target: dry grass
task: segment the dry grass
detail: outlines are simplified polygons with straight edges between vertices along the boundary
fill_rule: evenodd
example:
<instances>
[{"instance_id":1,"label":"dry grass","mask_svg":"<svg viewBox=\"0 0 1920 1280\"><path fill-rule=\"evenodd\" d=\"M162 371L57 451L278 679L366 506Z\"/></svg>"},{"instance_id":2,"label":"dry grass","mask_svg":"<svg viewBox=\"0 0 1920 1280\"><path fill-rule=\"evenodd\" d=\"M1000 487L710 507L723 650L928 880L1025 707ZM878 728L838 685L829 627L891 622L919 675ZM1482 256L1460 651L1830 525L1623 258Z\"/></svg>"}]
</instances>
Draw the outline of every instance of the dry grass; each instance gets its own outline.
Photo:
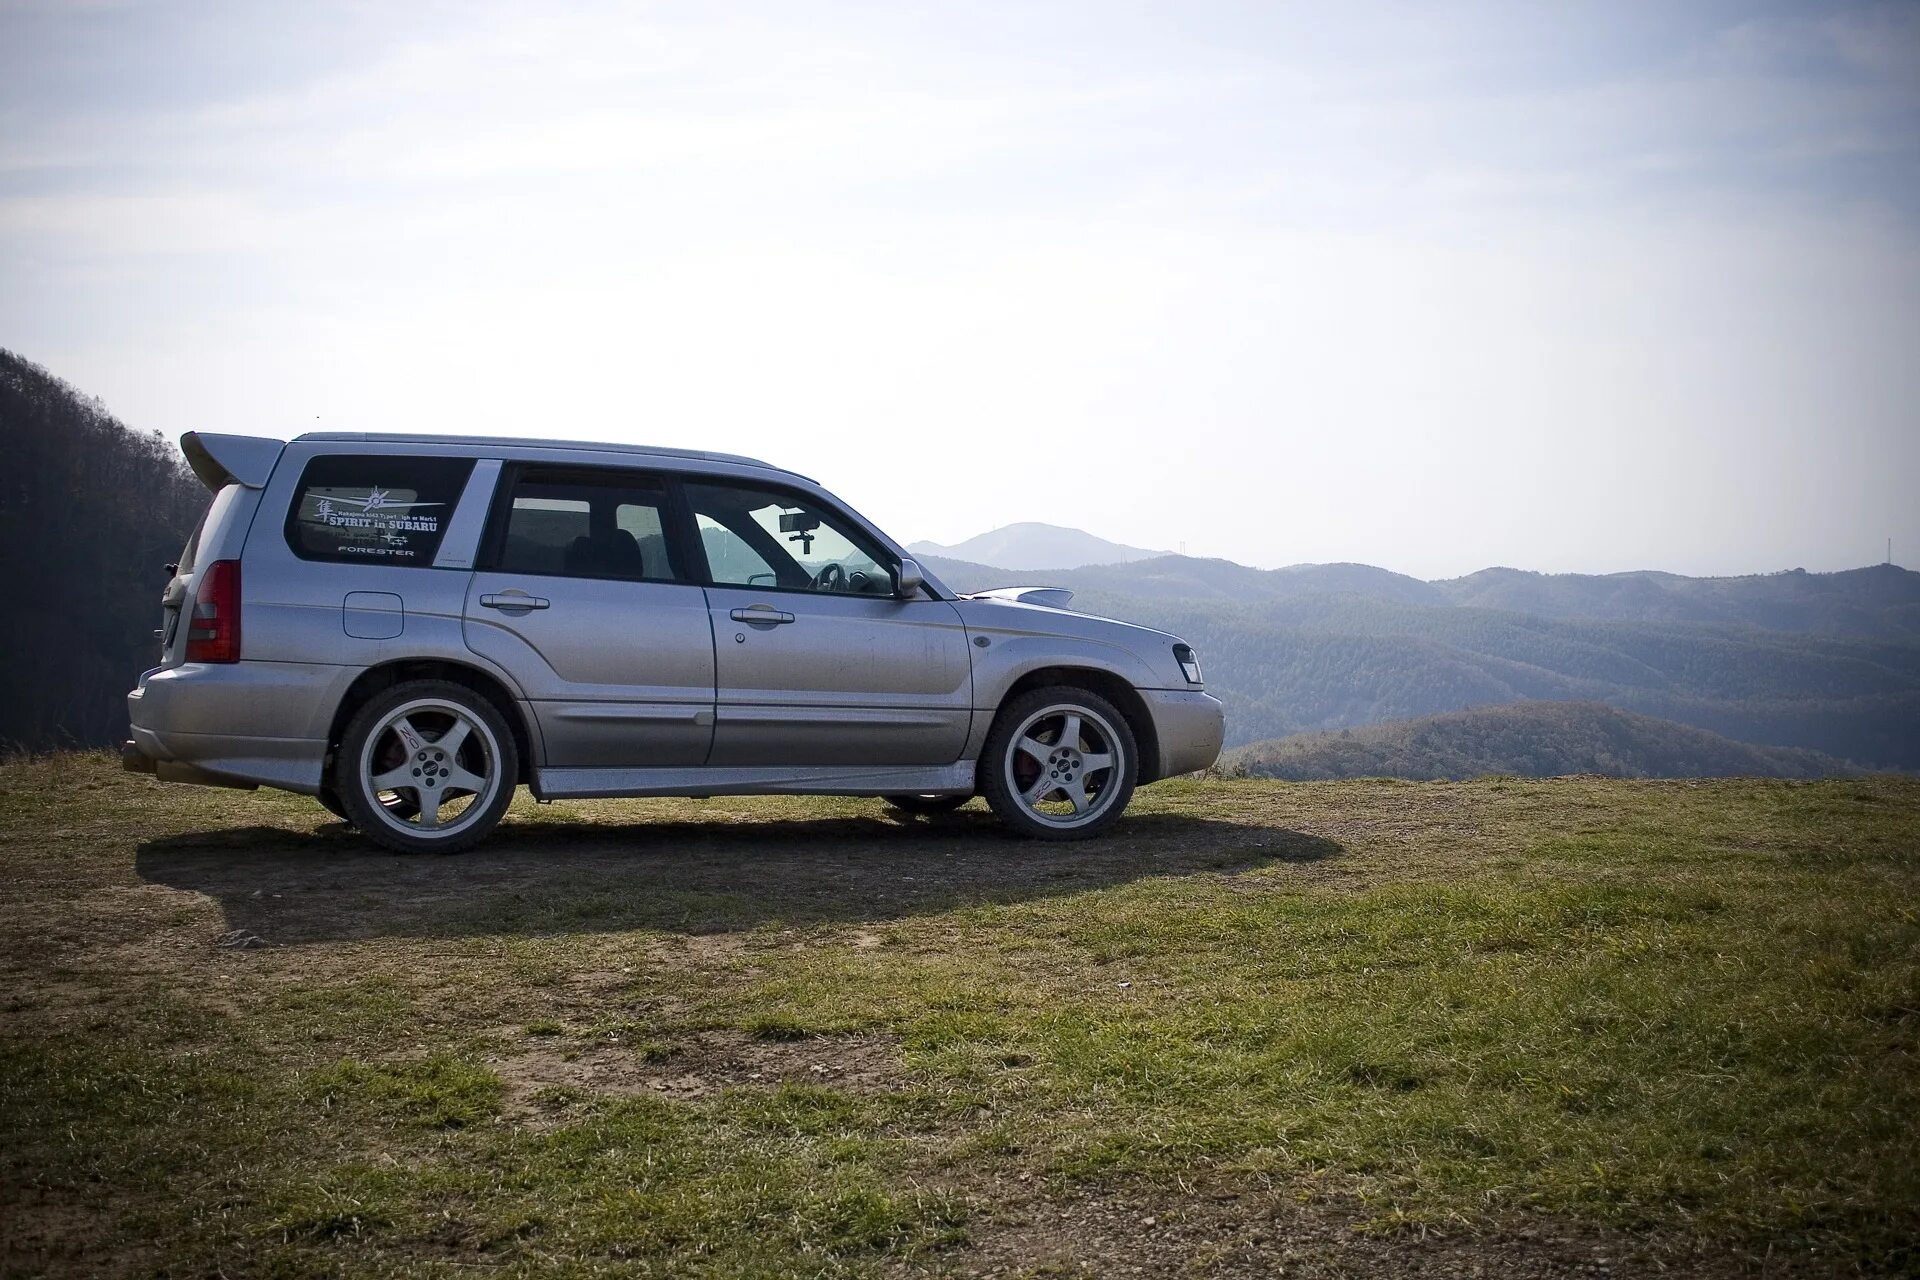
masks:
<instances>
[{"instance_id":1,"label":"dry grass","mask_svg":"<svg viewBox=\"0 0 1920 1280\"><path fill-rule=\"evenodd\" d=\"M162 787L90 755L0 765L0 960L7 968L0 1046L0 1156L7 1270L58 1273L571 1272L636 1274L1109 1273L1123 1265L1194 1274L1534 1271L1779 1268L1895 1271L1918 1266L1920 1048L1919 783L1884 778L1827 783L1176 783L1150 788L1114 838L1064 849L1012 841L974 806L946 820L899 820L874 801L637 801L520 808L491 844L457 859L377 854L299 797Z\"/></svg>"}]
</instances>

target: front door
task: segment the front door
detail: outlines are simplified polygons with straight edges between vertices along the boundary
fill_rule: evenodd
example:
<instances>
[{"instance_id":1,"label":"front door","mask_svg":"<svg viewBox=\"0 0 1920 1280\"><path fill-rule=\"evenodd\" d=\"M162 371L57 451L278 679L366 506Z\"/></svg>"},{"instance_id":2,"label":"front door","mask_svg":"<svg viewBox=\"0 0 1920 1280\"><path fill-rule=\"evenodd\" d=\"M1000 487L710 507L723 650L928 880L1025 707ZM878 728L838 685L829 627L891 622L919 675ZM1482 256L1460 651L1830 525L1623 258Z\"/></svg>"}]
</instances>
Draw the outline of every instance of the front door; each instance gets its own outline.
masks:
<instances>
[{"instance_id":1,"label":"front door","mask_svg":"<svg viewBox=\"0 0 1920 1280\"><path fill-rule=\"evenodd\" d=\"M638 471L525 466L509 472L507 498L497 504L478 570L472 577L463 616L466 644L512 673L530 702L544 741L548 768L623 768L701 765L708 756L714 722L714 646L704 592L669 544L668 490L660 478Z\"/></svg>"},{"instance_id":2,"label":"front door","mask_svg":"<svg viewBox=\"0 0 1920 1280\"><path fill-rule=\"evenodd\" d=\"M964 626L951 603L930 598L894 599L891 567L853 523L795 492L749 484L704 481L685 485L709 568L708 604L715 640L717 703L711 764L747 766L868 765L879 766L938 766L955 762L963 752L971 720L971 672Z\"/></svg>"}]
</instances>

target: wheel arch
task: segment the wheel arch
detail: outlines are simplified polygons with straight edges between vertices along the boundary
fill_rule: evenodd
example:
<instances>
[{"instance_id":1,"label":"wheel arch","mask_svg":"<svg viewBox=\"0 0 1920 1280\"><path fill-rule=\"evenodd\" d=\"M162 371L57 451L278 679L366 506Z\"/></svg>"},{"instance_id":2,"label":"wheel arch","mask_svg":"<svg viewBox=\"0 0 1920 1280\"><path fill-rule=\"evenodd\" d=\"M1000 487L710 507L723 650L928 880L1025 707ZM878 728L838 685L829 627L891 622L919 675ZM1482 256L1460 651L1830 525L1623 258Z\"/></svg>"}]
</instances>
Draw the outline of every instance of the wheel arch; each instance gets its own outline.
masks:
<instances>
[{"instance_id":1,"label":"wheel arch","mask_svg":"<svg viewBox=\"0 0 1920 1280\"><path fill-rule=\"evenodd\" d=\"M370 667L359 675L343 693L327 732L328 771L347 724L358 709L374 696L405 681L420 679L446 680L466 687L492 703L505 721L512 736L519 761L519 775L514 782L527 783L533 775L533 741L530 728L512 691L496 676L476 666L441 658L400 659Z\"/></svg>"},{"instance_id":2,"label":"wheel arch","mask_svg":"<svg viewBox=\"0 0 1920 1280\"><path fill-rule=\"evenodd\" d=\"M1137 782L1143 784L1159 779L1161 755L1157 731L1145 700L1131 682L1116 673L1102 669L1068 664L1045 666L1026 672L1008 686L995 711L995 719L1012 700L1035 688L1048 687L1074 687L1096 694L1111 703L1124 716L1140 755Z\"/></svg>"}]
</instances>

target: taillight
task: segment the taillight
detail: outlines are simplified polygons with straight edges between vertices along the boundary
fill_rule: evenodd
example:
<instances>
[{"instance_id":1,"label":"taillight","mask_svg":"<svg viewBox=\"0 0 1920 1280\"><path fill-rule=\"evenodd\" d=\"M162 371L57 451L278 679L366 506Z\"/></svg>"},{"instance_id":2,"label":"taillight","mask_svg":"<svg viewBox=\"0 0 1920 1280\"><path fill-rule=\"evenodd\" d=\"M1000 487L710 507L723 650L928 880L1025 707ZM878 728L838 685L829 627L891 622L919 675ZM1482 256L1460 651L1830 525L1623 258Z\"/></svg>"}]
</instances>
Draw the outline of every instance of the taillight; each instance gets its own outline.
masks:
<instances>
[{"instance_id":1,"label":"taillight","mask_svg":"<svg viewBox=\"0 0 1920 1280\"><path fill-rule=\"evenodd\" d=\"M187 662L228 663L238 662L240 655L241 631L240 605L241 593L240 563L234 560L221 560L206 566L199 578L190 620L185 658Z\"/></svg>"}]
</instances>

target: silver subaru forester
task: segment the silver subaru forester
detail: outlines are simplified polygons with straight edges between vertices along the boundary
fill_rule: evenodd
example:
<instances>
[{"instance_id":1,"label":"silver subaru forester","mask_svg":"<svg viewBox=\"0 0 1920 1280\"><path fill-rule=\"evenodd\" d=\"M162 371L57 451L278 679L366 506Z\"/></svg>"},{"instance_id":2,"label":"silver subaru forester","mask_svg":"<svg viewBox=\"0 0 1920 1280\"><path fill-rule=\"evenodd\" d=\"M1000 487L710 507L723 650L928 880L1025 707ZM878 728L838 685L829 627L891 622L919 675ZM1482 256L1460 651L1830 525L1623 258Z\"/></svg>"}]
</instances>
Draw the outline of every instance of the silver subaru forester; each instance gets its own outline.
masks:
<instances>
[{"instance_id":1,"label":"silver subaru forester","mask_svg":"<svg viewBox=\"0 0 1920 1280\"><path fill-rule=\"evenodd\" d=\"M1052 840L1090 837L1119 817L1136 785L1210 766L1223 743L1223 706L1205 691L1194 651L1171 634L1066 610L1066 592L1020 587L959 597L920 569L899 545L808 478L749 459L705 452L497 438L319 433L290 442L189 432L181 448L214 497L163 594L162 661L130 694L126 767L169 780L306 793L387 848L457 852L491 832L522 782L541 800L613 796L796 793L879 796L905 811L939 812L980 794L1016 832Z\"/></svg>"}]
</instances>

